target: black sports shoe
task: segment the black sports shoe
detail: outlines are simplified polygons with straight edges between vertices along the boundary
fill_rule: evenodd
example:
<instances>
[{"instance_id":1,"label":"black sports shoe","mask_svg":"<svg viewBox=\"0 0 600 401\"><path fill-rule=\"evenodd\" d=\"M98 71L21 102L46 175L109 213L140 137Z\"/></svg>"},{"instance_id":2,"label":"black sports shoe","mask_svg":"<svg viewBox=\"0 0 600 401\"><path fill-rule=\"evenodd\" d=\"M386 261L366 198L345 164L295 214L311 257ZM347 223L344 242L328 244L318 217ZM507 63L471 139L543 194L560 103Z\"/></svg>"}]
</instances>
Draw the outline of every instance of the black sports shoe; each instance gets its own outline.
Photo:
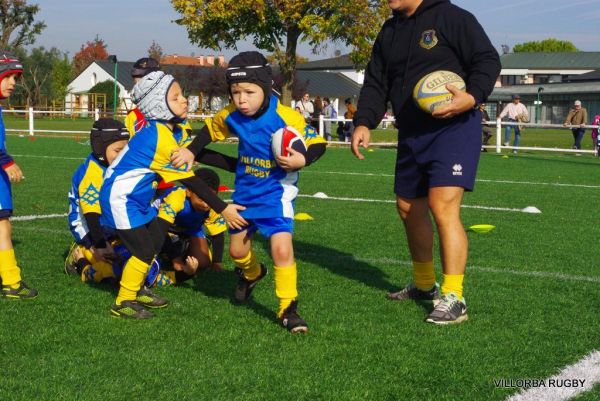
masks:
<instances>
[{"instance_id":1,"label":"black sports shoe","mask_svg":"<svg viewBox=\"0 0 600 401\"><path fill-rule=\"evenodd\" d=\"M29 299L33 299L38 296L38 292L35 288L30 288L25 282L21 281L18 288L13 288L9 286L2 286L1 293L4 298L15 299L20 299L24 300Z\"/></svg>"},{"instance_id":2,"label":"black sports shoe","mask_svg":"<svg viewBox=\"0 0 600 401\"><path fill-rule=\"evenodd\" d=\"M161 308L168 306L168 302L166 299L159 296L152 291L147 286L143 286L137 294L136 298L136 302L148 308L152 308L156 309Z\"/></svg>"},{"instance_id":3,"label":"black sports shoe","mask_svg":"<svg viewBox=\"0 0 600 401\"><path fill-rule=\"evenodd\" d=\"M308 332L308 327L305 321L298 315L297 311L297 307L298 301L294 300L285 310L282 315L280 319L282 324L286 329L292 333L304 333Z\"/></svg>"},{"instance_id":4,"label":"black sports shoe","mask_svg":"<svg viewBox=\"0 0 600 401\"><path fill-rule=\"evenodd\" d=\"M450 293L443 296L426 319L426 322L428 322L440 325L453 324L460 323L468 319L467 308L464 298L460 298L454 293Z\"/></svg>"},{"instance_id":5,"label":"black sports shoe","mask_svg":"<svg viewBox=\"0 0 600 401\"><path fill-rule=\"evenodd\" d=\"M141 304L136 301L124 301L119 305L113 304L111 308L111 314L116 317L128 318L137 319L146 319L154 317L154 314L146 310Z\"/></svg>"},{"instance_id":6,"label":"black sports shoe","mask_svg":"<svg viewBox=\"0 0 600 401\"><path fill-rule=\"evenodd\" d=\"M253 290L257 283L265 277L267 273L267 269L261 262L260 267L261 271L258 277L253 280L249 280L244 277L243 270L239 268L235 267L235 272L239 277L238 283L236 285L234 295L234 299L238 302L244 302L248 300Z\"/></svg>"},{"instance_id":7,"label":"black sports shoe","mask_svg":"<svg viewBox=\"0 0 600 401\"><path fill-rule=\"evenodd\" d=\"M437 303L440 297L439 292L439 287L436 283L430 290L426 291L421 290L416 287L414 283L410 283L400 291L387 294L387 298L391 300L398 301L404 301L411 300L425 302L432 302Z\"/></svg>"}]
</instances>

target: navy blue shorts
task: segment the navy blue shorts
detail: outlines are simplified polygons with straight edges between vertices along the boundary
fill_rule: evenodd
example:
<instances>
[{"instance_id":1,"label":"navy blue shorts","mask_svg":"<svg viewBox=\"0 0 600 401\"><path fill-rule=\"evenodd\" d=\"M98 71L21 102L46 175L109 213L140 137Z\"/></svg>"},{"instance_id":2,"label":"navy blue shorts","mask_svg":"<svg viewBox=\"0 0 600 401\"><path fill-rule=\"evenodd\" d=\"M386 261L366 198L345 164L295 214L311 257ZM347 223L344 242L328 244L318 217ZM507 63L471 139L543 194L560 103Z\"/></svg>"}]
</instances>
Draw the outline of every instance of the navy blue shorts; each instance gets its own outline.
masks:
<instances>
[{"instance_id":1,"label":"navy blue shorts","mask_svg":"<svg viewBox=\"0 0 600 401\"><path fill-rule=\"evenodd\" d=\"M6 218L12 216L13 208L12 198L11 185L7 173L0 166L0 218Z\"/></svg>"},{"instance_id":2,"label":"navy blue shorts","mask_svg":"<svg viewBox=\"0 0 600 401\"><path fill-rule=\"evenodd\" d=\"M409 199L419 198L428 196L429 188L445 186L463 187L467 191L473 191L482 142L480 113L474 110L458 117L450 124L427 133L415 135L404 135L399 132L394 189L396 194L401 197Z\"/></svg>"}]
</instances>

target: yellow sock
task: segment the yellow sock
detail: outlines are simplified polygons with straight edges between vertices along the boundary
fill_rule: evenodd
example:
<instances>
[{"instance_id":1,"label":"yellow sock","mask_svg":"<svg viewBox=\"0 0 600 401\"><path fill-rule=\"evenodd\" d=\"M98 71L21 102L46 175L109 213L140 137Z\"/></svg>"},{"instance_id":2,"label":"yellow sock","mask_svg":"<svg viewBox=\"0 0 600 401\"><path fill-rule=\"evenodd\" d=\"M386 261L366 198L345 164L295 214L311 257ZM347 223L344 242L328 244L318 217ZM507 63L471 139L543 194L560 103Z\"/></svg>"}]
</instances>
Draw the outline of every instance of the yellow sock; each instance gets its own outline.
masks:
<instances>
[{"instance_id":1,"label":"yellow sock","mask_svg":"<svg viewBox=\"0 0 600 401\"><path fill-rule=\"evenodd\" d=\"M441 289L442 295L445 295L453 291L459 298L463 298L463 286L464 274L460 275L449 275L443 274L443 283Z\"/></svg>"},{"instance_id":2,"label":"yellow sock","mask_svg":"<svg viewBox=\"0 0 600 401\"><path fill-rule=\"evenodd\" d=\"M430 290L434 286L436 281L435 276L433 261L425 262L419 262L412 260L413 268L413 279L416 287L421 290Z\"/></svg>"},{"instance_id":3,"label":"yellow sock","mask_svg":"<svg viewBox=\"0 0 600 401\"><path fill-rule=\"evenodd\" d=\"M298 295L297 288L297 271L296 262L292 265L286 267L274 266L275 289L276 295L279 299L279 308L277 313L277 317L281 317L286 308L290 305L292 301L296 299Z\"/></svg>"},{"instance_id":4,"label":"yellow sock","mask_svg":"<svg viewBox=\"0 0 600 401\"><path fill-rule=\"evenodd\" d=\"M237 267L243 270L243 274L246 279L251 281L257 279L261 272L260 265L256 260L255 255L251 249L248 254L244 257L239 259L232 259Z\"/></svg>"},{"instance_id":5,"label":"yellow sock","mask_svg":"<svg viewBox=\"0 0 600 401\"><path fill-rule=\"evenodd\" d=\"M124 267L120 283L120 287L118 295L116 299L116 304L119 305L124 301L134 301L144 281L145 277L150 265L138 259L134 256L131 256Z\"/></svg>"},{"instance_id":6,"label":"yellow sock","mask_svg":"<svg viewBox=\"0 0 600 401\"><path fill-rule=\"evenodd\" d=\"M156 287L173 285L176 284L176 272L174 271L161 271L159 274L155 284Z\"/></svg>"},{"instance_id":7,"label":"yellow sock","mask_svg":"<svg viewBox=\"0 0 600 401\"><path fill-rule=\"evenodd\" d=\"M113 270L112 265L106 262L101 262L97 261L83 269L81 276L82 281L87 282L93 281L98 283L107 278L115 278ZM89 270L92 269L92 272Z\"/></svg>"},{"instance_id":8,"label":"yellow sock","mask_svg":"<svg viewBox=\"0 0 600 401\"><path fill-rule=\"evenodd\" d=\"M2 281L2 286L9 286L12 288L18 288L20 284L21 280L20 268L17 265L14 249L8 249L6 250L0 250L0 277Z\"/></svg>"}]
</instances>

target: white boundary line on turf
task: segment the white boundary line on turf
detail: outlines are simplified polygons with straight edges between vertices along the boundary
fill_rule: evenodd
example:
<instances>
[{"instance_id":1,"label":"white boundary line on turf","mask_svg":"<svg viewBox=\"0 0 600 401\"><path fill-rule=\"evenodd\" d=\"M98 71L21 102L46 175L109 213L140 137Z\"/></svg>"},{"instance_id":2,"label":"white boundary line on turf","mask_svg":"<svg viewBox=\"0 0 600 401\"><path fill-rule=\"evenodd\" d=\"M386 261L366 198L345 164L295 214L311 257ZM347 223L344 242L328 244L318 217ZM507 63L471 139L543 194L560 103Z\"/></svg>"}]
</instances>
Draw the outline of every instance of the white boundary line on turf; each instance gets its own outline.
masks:
<instances>
[{"instance_id":1,"label":"white boundary line on turf","mask_svg":"<svg viewBox=\"0 0 600 401\"><path fill-rule=\"evenodd\" d=\"M476 182L489 183L508 184L531 185L558 186L556 187L571 187L588 188L595 189L600 188L600 185L577 184L563 183L539 182L520 181L508 180L476 179ZM317 171L312 171L302 171L303 174L309 173L314 174L326 174L339 175L362 176L393 177L395 176L393 174L375 173L359 173L355 172Z\"/></svg>"},{"instance_id":2,"label":"white boundary line on turf","mask_svg":"<svg viewBox=\"0 0 600 401\"><path fill-rule=\"evenodd\" d=\"M358 198L336 197L316 197L313 195L299 194L298 197L317 199L333 200L344 201L361 202L382 203L396 203L396 200L386 200L374 199ZM514 208L494 207L489 206L469 205L461 205L462 208L468 208L488 210L513 212L532 213L523 209Z\"/></svg>"},{"instance_id":3,"label":"white boundary line on turf","mask_svg":"<svg viewBox=\"0 0 600 401\"><path fill-rule=\"evenodd\" d=\"M528 271L516 270L512 268L501 268L485 267L473 265L467 265L466 270L487 273L509 274L511 275L531 277L546 279L556 279L562 281L572 281L583 282L600 283L600 277L570 275L559 273L540 271ZM406 260L402 260L390 258L367 258L349 255L349 258L362 262L373 264L390 264L412 266L412 262Z\"/></svg>"},{"instance_id":4,"label":"white boundary line on turf","mask_svg":"<svg viewBox=\"0 0 600 401\"><path fill-rule=\"evenodd\" d=\"M536 401L540 400L549 401L564 401L572 398L581 393L591 390L596 383L600 382L600 351L596 350L589 354L579 361L572 365L567 366L557 374L547 379L540 379L544 384L538 383L538 387L533 387L521 390L519 393L509 397L505 401ZM577 387L571 386L566 388L565 383L569 383L574 384L575 382L579 383Z\"/></svg>"},{"instance_id":5,"label":"white boundary line on turf","mask_svg":"<svg viewBox=\"0 0 600 401\"><path fill-rule=\"evenodd\" d=\"M538 271L522 271L509 268L497 268L468 265L466 270L471 270L489 273L509 274L514 275L540 278L545 279L549 278L556 279L563 281L574 281L585 282L600 283L600 277L568 275L560 273ZM378 259L360 257L348 254L348 258L358 261L377 264L385 263L386 264L393 264L411 266L411 262L409 261L387 258L376 258ZM66 217L67 213L63 214L37 215L11 217L11 221L26 221L46 219L62 217ZM60 233L60 232L49 229L44 231L55 233Z\"/></svg>"},{"instance_id":6,"label":"white boundary line on turf","mask_svg":"<svg viewBox=\"0 0 600 401\"><path fill-rule=\"evenodd\" d=\"M588 188L592 189L596 189L600 188L600 185L577 184L563 183L535 182L522 181L502 180L480 179L476 179L476 182L490 183L507 184L530 185L540 185L562 187ZM324 172L314 171L308 170L310 171L303 171L303 174L309 173L310 174L324 174L339 175L362 176L393 177L394 177L394 174L373 173L343 172L330 171ZM12 157L23 157L38 158L53 159L76 160L85 160L85 157L48 156L36 155L13 154Z\"/></svg>"},{"instance_id":7,"label":"white boundary line on turf","mask_svg":"<svg viewBox=\"0 0 600 401\"><path fill-rule=\"evenodd\" d=\"M12 221L27 221L44 219L48 219L62 217L66 217L68 216L67 212L62 214L58 214L40 215L32 215L18 216L14 216L9 219Z\"/></svg>"}]
</instances>

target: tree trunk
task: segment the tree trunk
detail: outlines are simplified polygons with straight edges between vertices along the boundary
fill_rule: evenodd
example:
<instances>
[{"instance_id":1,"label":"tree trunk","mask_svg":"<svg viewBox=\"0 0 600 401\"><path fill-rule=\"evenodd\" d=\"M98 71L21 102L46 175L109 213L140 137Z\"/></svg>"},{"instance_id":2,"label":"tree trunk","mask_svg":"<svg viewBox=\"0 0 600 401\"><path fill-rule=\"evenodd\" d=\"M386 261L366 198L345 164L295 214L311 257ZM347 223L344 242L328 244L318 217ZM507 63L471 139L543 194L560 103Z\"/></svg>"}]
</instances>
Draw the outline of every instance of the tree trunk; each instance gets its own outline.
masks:
<instances>
[{"instance_id":1,"label":"tree trunk","mask_svg":"<svg viewBox=\"0 0 600 401\"><path fill-rule=\"evenodd\" d=\"M284 60L280 63L281 73L283 79L282 98L282 103L287 106L291 106L292 96L292 90L294 77L294 73L296 66L296 53L297 45L300 34L300 29L296 26L291 28L287 31L286 48Z\"/></svg>"}]
</instances>

